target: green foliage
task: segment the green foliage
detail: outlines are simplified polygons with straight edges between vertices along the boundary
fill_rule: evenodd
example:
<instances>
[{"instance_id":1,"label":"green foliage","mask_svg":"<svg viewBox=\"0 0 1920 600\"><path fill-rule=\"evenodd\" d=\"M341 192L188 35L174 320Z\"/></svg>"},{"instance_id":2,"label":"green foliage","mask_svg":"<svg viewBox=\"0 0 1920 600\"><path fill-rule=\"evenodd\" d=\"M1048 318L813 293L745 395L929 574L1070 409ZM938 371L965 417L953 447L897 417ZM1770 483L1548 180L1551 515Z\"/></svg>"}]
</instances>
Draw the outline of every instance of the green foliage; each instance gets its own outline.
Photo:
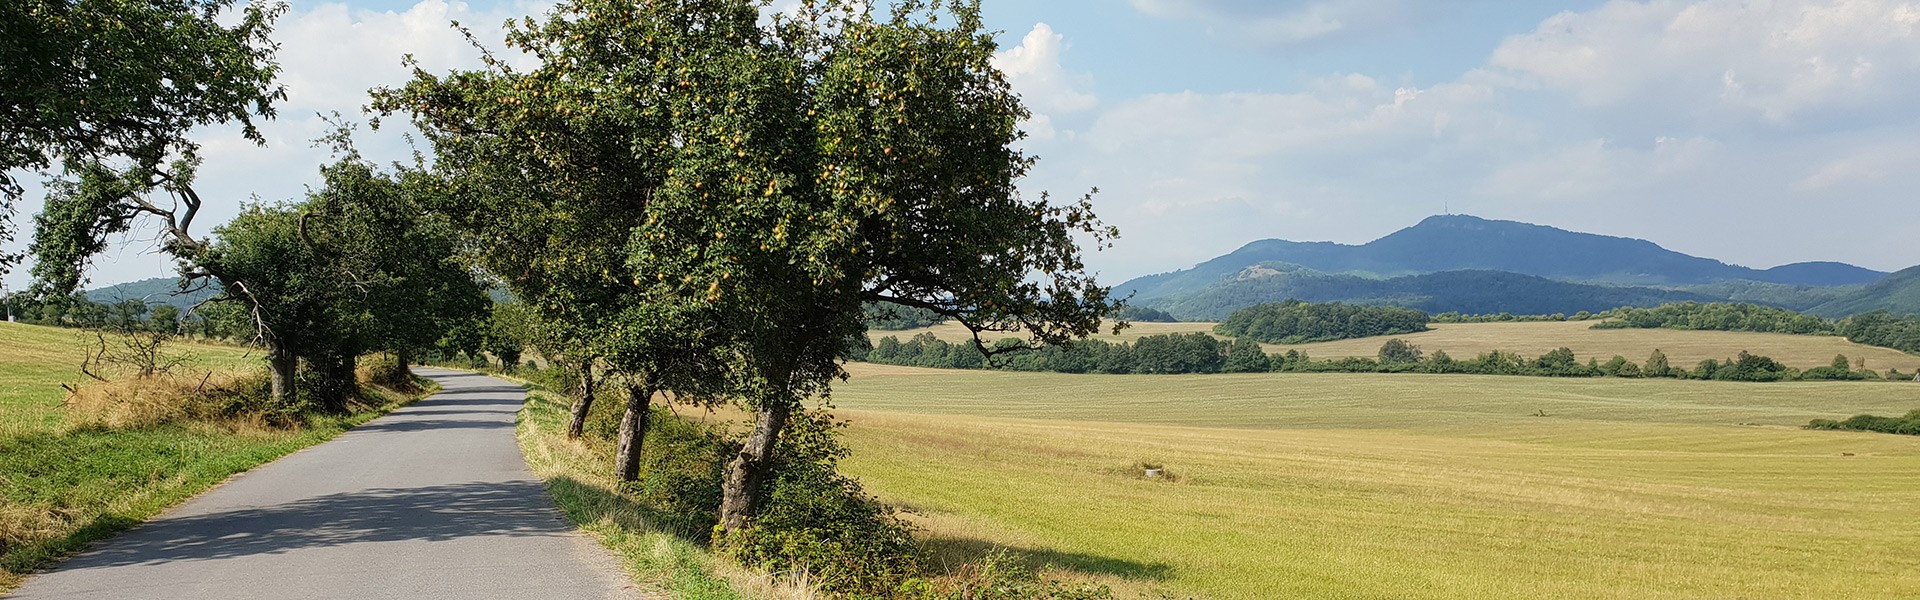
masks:
<instances>
[{"instance_id":1,"label":"green foliage","mask_svg":"<svg viewBox=\"0 0 1920 600\"><path fill-rule=\"evenodd\" d=\"M1821 419L1812 420L1806 427L1810 429L1863 431L1907 435L1920 435L1920 410L1915 410L1902 417L1882 417L1870 415L1859 415L1840 421Z\"/></svg>"},{"instance_id":2,"label":"green foliage","mask_svg":"<svg viewBox=\"0 0 1920 600\"><path fill-rule=\"evenodd\" d=\"M894 516L894 510L865 493L856 481L836 472L835 467L848 451L831 434L842 426L823 411L796 413L776 455L780 463L760 502L762 509L748 530L728 533L718 544L745 563L777 572L803 572L823 591L855 597L880 597L896 589L920 571L918 548L909 525Z\"/></svg>"},{"instance_id":3,"label":"green foliage","mask_svg":"<svg viewBox=\"0 0 1920 600\"><path fill-rule=\"evenodd\" d=\"M1644 376L1651 377L1669 377L1676 374L1669 363L1668 357L1660 349L1655 349L1644 364L1641 371Z\"/></svg>"},{"instance_id":4,"label":"green foliage","mask_svg":"<svg viewBox=\"0 0 1920 600\"><path fill-rule=\"evenodd\" d=\"M1378 353L1378 359L1381 364L1400 364L1417 363L1422 360L1422 351L1416 346L1403 340L1396 338L1384 343Z\"/></svg>"},{"instance_id":5,"label":"green foliage","mask_svg":"<svg viewBox=\"0 0 1920 600\"><path fill-rule=\"evenodd\" d=\"M1831 335L1837 332L1835 324L1822 318L1784 309L1748 304L1683 302L1648 308L1620 307L1609 312L1610 319L1594 325L1594 329L1639 328L1663 328L1685 330L1735 331L1813 335Z\"/></svg>"},{"instance_id":6,"label":"green foliage","mask_svg":"<svg viewBox=\"0 0 1920 600\"><path fill-rule=\"evenodd\" d=\"M1237 311L1216 327L1216 331L1224 335L1250 338L1264 343L1291 344L1420 332L1427 330L1428 316L1418 311L1388 306L1360 306L1337 303L1313 304L1297 301L1259 305Z\"/></svg>"},{"instance_id":7,"label":"green foliage","mask_svg":"<svg viewBox=\"0 0 1920 600\"><path fill-rule=\"evenodd\" d=\"M950 344L927 332L903 343L894 336L883 337L863 360L874 363L949 369L993 368L1011 371L1124 374L1165 374L1237 372L1389 373L1470 374L1563 377L1663 377L1731 381L1764 382L1802 380L1865 380L1874 376L1844 368L1822 367L1801 372L1766 357L1743 352L1728 360L1705 360L1692 371L1671 368L1665 354L1656 349L1643 366L1618 355L1603 363L1589 356L1584 362L1568 348L1559 348L1530 360L1510 352L1492 351L1462 361L1440 351L1425 356L1417 346L1397 338L1384 343L1377 358L1347 357L1318 361L1296 350L1268 356L1258 344L1244 338L1223 342L1198 333L1144 336L1132 344L1087 340L1068 346L1013 353L990 365L981 361L980 353L967 346ZM1007 339L993 345L1003 349L1022 348L1020 341Z\"/></svg>"},{"instance_id":8,"label":"green foliage","mask_svg":"<svg viewBox=\"0 0 1920 600\"><path fill-rule=\"evenodd\" d=\"M1224 371L1241 373L1250 372L1263 372L1271 370L1273 366L1273 361L1265 352L1261 345L1251 340L1243 338L1237 338L1228 347Z\"/></svg>"},{"instance_id":9,"label":"green foliage","mask_svg":"<svg viewBox=\"0 0 1920 600\"><path fill-rule=\"evenodd\" d=\"M150 170L173 158L193 155L199 146L187 134L198 126L238 122L245 139L265 143L252 118L274 116L273 104L285 97L284 89L272 82L278 70L272 59L277 45L269 37L272 21L287 9L284 3L256 2L232 12L233 0L159 0L148 2L109 0L22 0L0 3L0 99L0 244L11 240L12 205L22 191L10 172L63 166L69 169L123 158L136 172ZM34 251L74 258L98 244L83 242L78 246ZM0 275L6 274L18 257L0 253ZM67 244L76 241L70 236L50 243ZM58 294L72 293L73 286L53 290ZM91 222L89 214L65 213ZM54 268L73 268L71 261Z\"/></svg>"},{"instance_id":10,"label":"green foliage","mask_svg":"<svg viewBox=\"0 0 1920 600\"><path fill-rule=\"evenodd\" d=\"M1570 318L1563 314L1543 315L1516 315L1509 313L1483 314L1464 314L1457 312L1448 312L1432 315L1430 319L1430 323L1445 323L1449 324L1466 323L1523 322L1555 322L1571 320L1582 321L1592 318L1592 314L1585 311L1581 311Z\"/></svg>"},{"instance_id":11,"label":"green foliage","mask_svg":"<svg viewBox=\"0 0 1920 600\"><path fill-rule=\"evenodd\" d=\"M908 307L889 302L869 302L862 307L865 312L864 322L868 328L880 330L901 330L922 328L940 324L946 322L946 318L933 310L915 307Z\"/></svg>"},{"instance_id":12,"label":"green foliage","mask_svg":"<svg viewBox=\"0 0 1920 600\"><path fill-rule=\"evenodd\" d=\"M1157 309L1138 305L1128 304L1123 306L1113 314L1113 318L1131 322L1178 322L1177 318L1167 312Z\"/></svg>"},{"instance_id":13,"label":"green foliage","mask_svg":"<svg viewBox=\"0 0 1920 600\"><path fill-rule=\"evenodd\" d=\"M1840 322L1838 328L1839 334L1857 343L1891 348L1914 354L1920 354L1920 317L1900 316L1884 312L1874 312L1850 317Z\"/></svg>"},{"instance_id":14,"label":"green foliage","mask_svg":"<svg viewBox=\"0 0 1920 600\"><path fill-rule=\"evenodd\" d=\"M1144 336L1133 343L1134 373L1170 374L1219 372L1225 364L1225 354L1223 345L1218 339L1206 334L1196 333Z\"/></svg>"}]
</instances>

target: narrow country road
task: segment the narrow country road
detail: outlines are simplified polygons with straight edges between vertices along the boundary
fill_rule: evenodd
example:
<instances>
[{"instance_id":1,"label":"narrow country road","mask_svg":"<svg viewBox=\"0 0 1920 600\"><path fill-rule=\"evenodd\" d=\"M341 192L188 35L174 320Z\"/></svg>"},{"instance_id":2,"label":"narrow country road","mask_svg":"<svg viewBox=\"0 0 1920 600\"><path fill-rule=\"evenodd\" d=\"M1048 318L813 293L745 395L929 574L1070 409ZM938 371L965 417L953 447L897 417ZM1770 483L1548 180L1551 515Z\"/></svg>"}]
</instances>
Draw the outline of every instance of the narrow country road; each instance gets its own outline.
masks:
<instances>
[{"instance_id":1,"label":"narrow country road","mask_svg":"<svg viewBox=\"0 0 1920 600\"><path fill-rule=\"evenodd\" d=\"M514 438L515 416L525 394L520 386L481 375L424 369L420 372L445 386L440 393L318 445L256 469L29 580L15 594L20 599L114 598L150 600L225 598L469 599L478 598L625 598L633 596L613 559L592 540L577 532L556 509L540 481L527 470Z\"/></svg>"}]
</instances>

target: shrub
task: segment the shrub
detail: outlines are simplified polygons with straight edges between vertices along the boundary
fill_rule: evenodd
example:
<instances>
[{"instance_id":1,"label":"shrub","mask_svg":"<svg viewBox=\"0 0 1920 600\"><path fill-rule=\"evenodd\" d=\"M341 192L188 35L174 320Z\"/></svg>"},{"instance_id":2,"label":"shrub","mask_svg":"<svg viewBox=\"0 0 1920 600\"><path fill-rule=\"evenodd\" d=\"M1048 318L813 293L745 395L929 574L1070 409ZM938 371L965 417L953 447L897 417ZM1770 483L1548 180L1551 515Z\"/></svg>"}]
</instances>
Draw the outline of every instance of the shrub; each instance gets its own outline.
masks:
<instances>
[{"instance_id":1,"label":"shrub","mask_svg":"<svg viewBox=\"0 0 1920 600\"><path fill-rule=\"evenodd\" d=\"M910 526L896 516L892 508L867 495L856 481L834 471L838 461L849 452L832 437L841 426L824 411L797 412L779 443L773 480L761 490L761 510L747 530L728 534L718 545L743 563L779 573L792 573L826 592L858 597L876 597L891 594L920 572L919 549L912 536Z\"/></svg>"}]
</instances>

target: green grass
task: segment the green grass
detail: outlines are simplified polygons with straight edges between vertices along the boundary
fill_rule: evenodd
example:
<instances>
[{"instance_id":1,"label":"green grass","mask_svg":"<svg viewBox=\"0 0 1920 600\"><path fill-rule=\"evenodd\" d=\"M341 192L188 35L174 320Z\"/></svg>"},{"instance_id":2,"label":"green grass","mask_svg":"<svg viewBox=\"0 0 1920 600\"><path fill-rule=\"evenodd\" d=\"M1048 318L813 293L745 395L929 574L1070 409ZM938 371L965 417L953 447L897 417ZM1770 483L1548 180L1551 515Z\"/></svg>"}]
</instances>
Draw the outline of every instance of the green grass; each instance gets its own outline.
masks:
<instances>
[{"instance_id":1,"label":"green grass","mask_svg":"<svg viewBox=\"0 0 1920 600\"><path fill-rule=\"evenodd\" d=\"M1412 375L1300 375L1112 376L950 371L861 366L835 393L854 453L844 466L884 498L912 509L931 543L963 548L1004 545L1132 593L1244 598L1920 598L1920 557L1910 550L1920 537L1920 438L1798 429L1810 419L1920 409L1920 385L1840 383L1759 384ZM1139 461L1163 462L1179 482L1146 481L1128 470Z\"/></svg>"},{"instance_id":2,"label":"green grass","mask_svg":"<svg viewBox=\"0 0 1920 600\"><path fill-rule=\"evenodd\" d=\"M1481 353L1496 350L1515 352L1530 359L1563 346L1572 349L1582 362L1591 357L1604 362L1617 354L1642 364L1656 348L1668 355L1672 367L1690 369L1704 359L1727 359L1742 351L1768 356L1790 366L1802 369L1829 365L1836 354L1866 360L1866 367L1882 372L1893 367L1910 374L1920 369L1920 357L1890 349L1857 344L1840 337L1738 332L1687 331L1660 329L1591 329L1594 321L1564 322L1435 324L1429 332L1295 345L1262 345L1271 354L1297 349L1319 359L1376 356L1382 344L1396 336L1415 344L1428 354L1440 349L1457 359L1469 359ZM1104 334L1096 337L1110 342L1131 341L1145 335L1194 332L1212 333L1213 323L1137 323L1117 335ZM904 341L919 333L930 332L949 343L969 339L965 329L957 324L945 324L924 329L869 332L874 341L891 334Z\"/></svg>"},{"instance_id":3,"label":"green grass","mask_svg":"<svg viewBox=\"0 0 1920 600\"><path fill-rule=\"evenodd\" d=\"M533 390L518 418L517 436L530 469L547 483L549 492L570 520L620 557L626 571L635 584L646 591L665 593L677 600L730 600L777 597L784 594L762 578L713 555L703 546L656 526L660 521L647 506L622 493L612 474L613 449L609 443L588 439L569 440L565 435L568 401L550 392Z\"/></svg>"},{"instance_id":4,"label":"green grass","mask_svg":"<svg viewBox=\"0 0 1920 600\"><path fill-rule=\"evenodd\" d=\"M239 473L334 436L407 400L375 391L386 406L349 417L316 417L300 430L196 423L127 429L71 426L64 415L61 384L76 384L85 378L78 373L80 332L0 322L0 539L6 542L0 557L0 593L15 587L25 575L91 543L128 528ZM210 345L183 345L195 354L194 368L229 371L257 363L241 348Z\"/></svg>"}]
</instances>

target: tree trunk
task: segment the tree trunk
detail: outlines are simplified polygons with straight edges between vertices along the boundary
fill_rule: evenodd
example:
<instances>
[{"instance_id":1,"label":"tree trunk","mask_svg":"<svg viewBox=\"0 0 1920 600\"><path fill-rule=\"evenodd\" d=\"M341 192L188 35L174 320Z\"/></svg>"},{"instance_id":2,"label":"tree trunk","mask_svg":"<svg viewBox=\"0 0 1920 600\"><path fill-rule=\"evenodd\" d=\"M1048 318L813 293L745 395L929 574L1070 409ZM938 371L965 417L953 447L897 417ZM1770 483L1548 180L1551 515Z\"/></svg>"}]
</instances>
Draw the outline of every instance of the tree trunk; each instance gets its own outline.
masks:
<instances>
[{"instance_id":1,"label":"tree trunk","mask_svg":"<svg viewBox=\"0 0 1920 600\"><path fill-rule=\"evenodd\" d=\"M291 404L295 383L297 359L290 350L276 342L269 341L268 359L270 370L270 398L273 405L285 407Z\"/></svg>"},{"instance_id":2,"label":"tree trunk","mask_svg":"<svg viewBox=\"0 0 1920 600\"><path fill-rule=\"evenodd\" d=\"M642 385L629 385L629 397L625 414L622 420L616 452L616 469L620 482L638 481L640 461L651 405L651 398L654 391L650 386Z\"/></svg>"},{"instance_id":3,"label":"tree trunk","mask_svg":"<svg viewBox=\"0 0 1920 600\"><path fill-rule=\"evenodd\" d=\"M575 400L571 408L571 418L568 426L567 433L568 439L577 439L583 435L584 426L595 398L595 382L591 359L582 366L582 377L581 396Z\"/></svg>"},{"instance_id":4,"label":"tree trunk","mask_svg":"<svg viewBox=\"0 0 1920 600\"><path fill-rule=\"evenodd\" d=\"M409 385L412 380L413 375L410 369L410 363L411 359L410 354L406 349L401 349L394 352L395 359L397 366L398 376L400 381L393 383L404 385Z\"/></svg>"},{"instance_id":5,"label":"tree trunk","mask_svg":"<svg viewBox=\"0 0 1920 600\"><path fill-rule=\"evenodd\" d=\"M767 474L770 455L793 408L785 402L777 402L758 411L754 430L737 455L729 464L729 471L723 487L723 498L720 510L720 526L724 532L742 531L755 513L754 499Z\"/></svg>"},{"instance_id":6,"label":"tree trunk","mask_svg":"<svg viewBox=\"0 0 1920 600\"><path fill-rule=\"evenodd\" d=\"M322 393L317 394L323 402L322 409L330 413L344 414L349 411L348 402L355 394L358 385L356 373L357 357L353 356L326 357L318 361L312 361L309 367L316 370L325 381Z\"/></svg>"}]
</instances>

